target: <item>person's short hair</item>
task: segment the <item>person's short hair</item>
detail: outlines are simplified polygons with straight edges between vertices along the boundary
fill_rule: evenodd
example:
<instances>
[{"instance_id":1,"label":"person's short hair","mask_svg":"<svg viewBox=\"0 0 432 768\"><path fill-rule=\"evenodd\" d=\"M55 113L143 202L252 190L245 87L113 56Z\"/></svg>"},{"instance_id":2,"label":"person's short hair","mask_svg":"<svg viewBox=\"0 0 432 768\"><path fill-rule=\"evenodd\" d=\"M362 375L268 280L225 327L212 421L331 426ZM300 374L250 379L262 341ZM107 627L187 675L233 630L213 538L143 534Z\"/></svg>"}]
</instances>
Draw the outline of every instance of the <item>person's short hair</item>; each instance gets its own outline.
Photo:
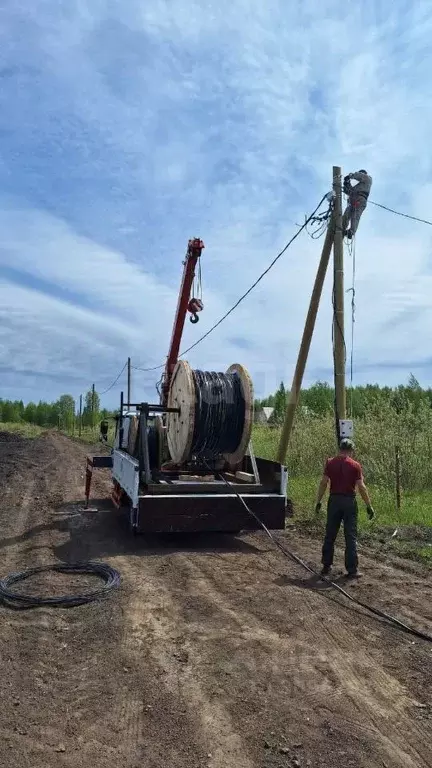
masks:
<instances>
[{"instance_id":1,"label":"person's short hair","mask_svg":"<svg viewBox=\"0 0 432 768\"><path fill-rule=\"evenodd\" d=\"M339 447L341 451L354 451L355 447L354 443L351 439L347 438L343 438L340 442Z\"/></svg>"}]
</instances>

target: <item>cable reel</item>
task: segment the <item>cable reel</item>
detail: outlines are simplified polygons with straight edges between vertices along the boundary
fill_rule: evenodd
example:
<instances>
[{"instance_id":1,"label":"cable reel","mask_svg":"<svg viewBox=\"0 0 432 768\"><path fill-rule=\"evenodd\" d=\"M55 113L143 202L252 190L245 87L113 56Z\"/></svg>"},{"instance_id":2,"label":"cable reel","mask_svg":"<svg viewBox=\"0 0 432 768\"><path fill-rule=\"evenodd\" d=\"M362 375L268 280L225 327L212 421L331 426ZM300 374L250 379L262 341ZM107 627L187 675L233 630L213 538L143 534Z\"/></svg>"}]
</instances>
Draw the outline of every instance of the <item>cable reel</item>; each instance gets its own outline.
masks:
<instances>
[{"instance_id":1,"label":"cable reel","mask_svg":"<svg viewBox=\"0 0 432 768\"><path fill-rule=\"evenodd\" d=\"M168 399L168 407L180 409L180 413L169 413L167 421L167 437L168 447L172 460L178 465L194 459L204 464L222 457L233 467L244 458L250 439L253 420L253 406L254 398L251 378L243 366L236 364L231 366L226 373L194 371L186 361L181 360L176 364L171 382Z\"/></svg>"}]
</instances>

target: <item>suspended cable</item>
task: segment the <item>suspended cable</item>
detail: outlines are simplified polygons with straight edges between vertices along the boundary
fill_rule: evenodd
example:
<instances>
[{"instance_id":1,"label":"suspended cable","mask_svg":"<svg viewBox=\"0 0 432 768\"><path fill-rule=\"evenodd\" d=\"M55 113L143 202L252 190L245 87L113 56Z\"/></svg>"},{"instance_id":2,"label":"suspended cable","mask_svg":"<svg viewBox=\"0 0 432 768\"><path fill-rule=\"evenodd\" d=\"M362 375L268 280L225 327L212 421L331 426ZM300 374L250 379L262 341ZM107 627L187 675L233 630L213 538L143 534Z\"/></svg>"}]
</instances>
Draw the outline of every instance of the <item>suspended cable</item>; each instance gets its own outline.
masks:
<instances>
[{"instance_id":1,"label":"suspended cable","mask_svg":"<svg viewBox=\"0 0 432 768\"><path fill-rule=\"evenodd\" d=\"M165 367L165 363L156 366L145 368L138 366L132 365L131 367L135 370L137 370L143 372L148 372L152 371L159 370Z\"/></svg>"},{"instance_id":2,"label":"suspended cable","mask_svg":"<svg viewBox=\"0 0 432 768\"><path fill-rule=\"evenodd\" d=\"M265 276L303 230L307 230L309 235L314 239L320 237L325 230L325 226L329 215L329 211L317 217L315 215L324 201L325 197L324 195L319 204L313 212L305 221L303 225L295 224L298 228L298 231L255 282L251 286L227 312L204 334L193 344L181 352L180 356L184 355L194 348L217 328L239 305ZM374 201L369 200L368 202L394 214L432 226L432 221L430 221L401 212L395 210ZM165 367L165 363L155 366L144 368L137 366L132 366L137 370L144 372L159 370ZM318 223L318 228L311 233L307 229L308 225L314 222Z\"/></svg>"},{"instance_id":3,"label":"suspended cable","mask_svg":"<svg viewBox=\"0 0 432 768\"><path fill-rule=\"evenodd\" d=\"M101 396L105 394L113 388L116 384L125 370L127 366L127 362L126 362L121 370L110 386L108 387L103 391L97 393Z\"/></svg>"},{"instance_id":4,"label":"suspended cable","mask_svg":"<svg viewBox=\"0 0 432 768\"><path fill-rule=\"evenodd\" d=\"M352 258L352 287L346 292L351 292L351 339L350 362L350 411L351 419L353 416L353 380L354 358L354 351L355 315L356 305L355 301L356 295L356 254L355 237L354 237L348 247Z\"/></svg>"},{"instance_id":5,"label":"suspended cable","mask_svg":"<svg viewBox=\"0 0 432 768\"><path fill-rule=\"evenodd\" d=\"M275 264L282 256L296 239L312 220L326 198L326 195L324 195L314 210L305 221L305 223L299 228L297 232L289 241L257 279L249 288L224 315L204 334L199 339L186 349L180 352L180 356L182 356L190 351L194 348L212 333L241 303L252 291L272 268Z\"/></svg>"},{"instance_id":6,"label":"suspended cable","mask_svg":"<svg viewBox=\"0 0 432 768\"><path fill-rule=\"evenodd\" d=\"M314 220L317 212L326 198L327 194L321 198L319 203L314 210L305 220L304 225L296 225L299 229L295 234L250 287L223 316L204 334L195 342L186 349L180 352L180 357L186 354L194 348L212 333L241 303L252 291L272 268L298 237L303 230L307 230L308 224ZM137 366L132 366L137 370L144 372L148 372L158 370L165 367L165 363L150 367L144 368ZM330 203L329 208L323 216L327 220L330 215L332 207L332 203ZM318 218L321 222L321 217Z\"/></svg>"},{"instance_id":7,"label":"suspended cable","mask_svg":"<svg viewBox=\"0 0 432 768\"><path fill-rule=\"evenodd\" d=\"M386 206L373 201L369 199L368 203L399 216L403 217L422 223L432 226L432 221L427 220L414 216L401 212L395 210Z\"/></svg>"}]
</instances>

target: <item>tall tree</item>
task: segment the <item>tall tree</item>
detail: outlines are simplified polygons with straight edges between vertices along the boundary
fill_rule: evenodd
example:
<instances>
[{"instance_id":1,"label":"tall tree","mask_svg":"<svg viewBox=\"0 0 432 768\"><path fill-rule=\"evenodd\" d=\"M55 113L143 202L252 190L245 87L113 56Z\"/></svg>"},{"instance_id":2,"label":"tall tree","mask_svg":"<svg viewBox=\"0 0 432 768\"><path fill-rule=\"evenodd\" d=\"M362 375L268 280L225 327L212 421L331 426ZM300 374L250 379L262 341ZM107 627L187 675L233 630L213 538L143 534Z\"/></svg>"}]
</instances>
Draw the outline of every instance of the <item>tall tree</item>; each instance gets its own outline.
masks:
<instances>
[{"instance_id":1,"label":"tall tree","mask_svg":"<svg viewBox=\"0 0 432 768\"><path fill-rule=\"evenodd\" d=\"M274 410L272 414L270 419L270 423L277 424L282 423L284 416L286 405L286 392L285 387L282 381L274 397Z\"/></svg>"},{"instance_id":2,"label":"tall tree","mask_svg":"<svg viewBox=\"0 0 432 768\"><path fill-rule=\"evenodd\" d=\"M302 402L309 410L318 415L322 415L332 410L334 406L334 389L330 387L328 383L318 381L318 382L302 392L301 394Z\"/></svg>"},{"instance_id":3,"label":"tall tree","mask_svg":"<svg viewBox=\"0 0 432 768\"><path fill-rule=\"evenodd\" d=\"M60 424L62 428L70 429L72 426L75 413L75 401L72 395L66 394L62 394L56 404L60 421Z\"/></svg>"}]
</instances>

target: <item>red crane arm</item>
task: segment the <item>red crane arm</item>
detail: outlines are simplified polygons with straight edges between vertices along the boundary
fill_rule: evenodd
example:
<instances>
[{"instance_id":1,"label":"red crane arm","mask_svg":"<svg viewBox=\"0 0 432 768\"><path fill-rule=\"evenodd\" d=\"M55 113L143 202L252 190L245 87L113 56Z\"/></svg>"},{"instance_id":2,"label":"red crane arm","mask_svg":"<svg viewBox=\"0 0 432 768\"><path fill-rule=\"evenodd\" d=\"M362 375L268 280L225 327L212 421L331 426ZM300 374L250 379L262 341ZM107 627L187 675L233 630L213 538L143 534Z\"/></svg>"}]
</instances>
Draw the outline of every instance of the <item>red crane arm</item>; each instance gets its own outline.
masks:
<instances>
[{"instance_id":1,"label":"red crane arm","mask_svg":"<svg viewBox=\"0 0 432 768\"><path fill-rule=\"evenodd\" d=\"M186 256L184 263L183 275L174 322L167 360L164 373L162 388L162 404L167 406L169 388L174 368L177 363L184 326L186 316L197 263L203 249L205 247L203 242L198 238L189 240Z\"/></svg>"}]
</instances>

